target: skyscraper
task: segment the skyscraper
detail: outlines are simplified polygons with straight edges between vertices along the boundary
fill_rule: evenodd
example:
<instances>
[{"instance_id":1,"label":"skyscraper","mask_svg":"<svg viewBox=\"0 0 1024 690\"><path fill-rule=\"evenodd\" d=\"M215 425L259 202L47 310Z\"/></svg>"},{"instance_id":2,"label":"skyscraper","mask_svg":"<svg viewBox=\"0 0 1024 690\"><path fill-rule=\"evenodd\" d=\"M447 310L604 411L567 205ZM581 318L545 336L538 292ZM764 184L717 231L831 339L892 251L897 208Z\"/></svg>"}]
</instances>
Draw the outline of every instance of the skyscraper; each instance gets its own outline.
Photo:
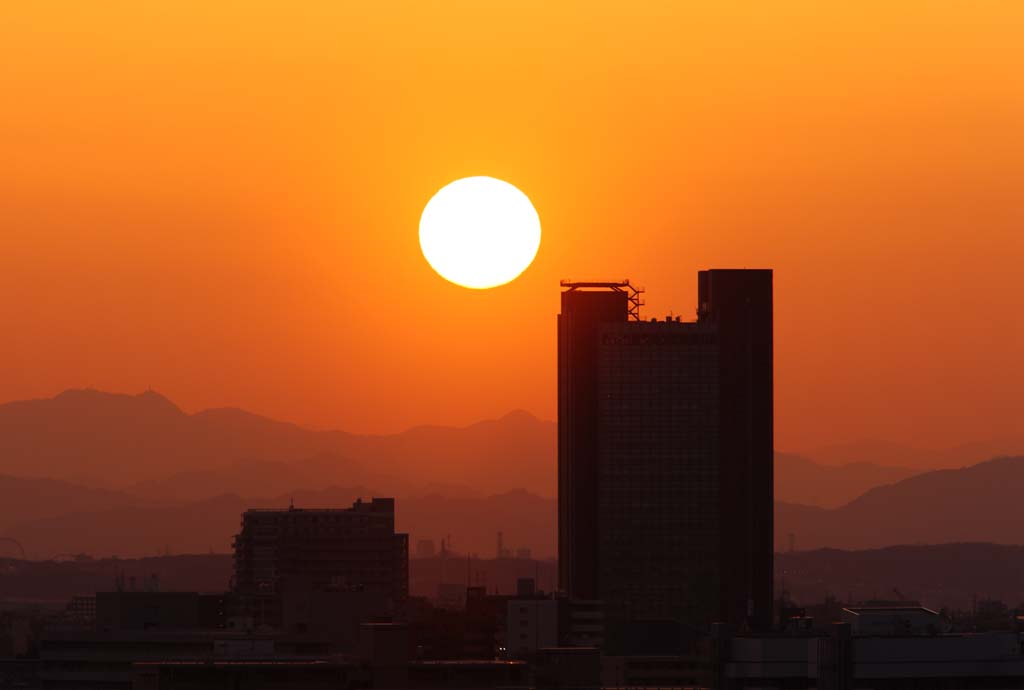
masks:
<instances>
[{"instance_id":1,"label":"skyscraper","mask_svg":"<svg viewBox=\"0 0 1024 690\"><path fill-rule=\"evenodd\" d=\"M667 619L700 629L717 620L760 630L770 625L772 600L773 498L772 272L768 270L711 270L699 272L697 321L684 322L678 319L639 321L639 293L628 283L563 283L559 321L559 537L560 585L573 599L603 600L609 628Z\"/></svg>"}]
</instances>

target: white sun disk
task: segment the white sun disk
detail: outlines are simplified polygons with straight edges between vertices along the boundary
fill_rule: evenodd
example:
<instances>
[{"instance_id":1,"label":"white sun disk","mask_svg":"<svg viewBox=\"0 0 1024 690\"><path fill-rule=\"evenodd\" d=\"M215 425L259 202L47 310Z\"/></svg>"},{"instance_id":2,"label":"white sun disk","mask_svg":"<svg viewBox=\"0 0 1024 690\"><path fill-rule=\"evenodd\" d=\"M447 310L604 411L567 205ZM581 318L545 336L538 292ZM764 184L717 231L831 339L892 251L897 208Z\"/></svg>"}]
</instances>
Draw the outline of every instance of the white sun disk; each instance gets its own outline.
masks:
<instances>
[{"instance_id":1,"label":"white sun disk","mask_svg":"<svg viewBox=\"0 0 1024 690\"><path fill-rule=\"evenodd\" d=\"M424 256L434 270L448 281L468 288L483 289L499 286L514 280L531 264L539 248L541 233L539 217L528 197L513 185L492 177L479 176L459 179L445 186L432 197L423 210L419 228L420 245Z\"/></svg>"}]
</instances>

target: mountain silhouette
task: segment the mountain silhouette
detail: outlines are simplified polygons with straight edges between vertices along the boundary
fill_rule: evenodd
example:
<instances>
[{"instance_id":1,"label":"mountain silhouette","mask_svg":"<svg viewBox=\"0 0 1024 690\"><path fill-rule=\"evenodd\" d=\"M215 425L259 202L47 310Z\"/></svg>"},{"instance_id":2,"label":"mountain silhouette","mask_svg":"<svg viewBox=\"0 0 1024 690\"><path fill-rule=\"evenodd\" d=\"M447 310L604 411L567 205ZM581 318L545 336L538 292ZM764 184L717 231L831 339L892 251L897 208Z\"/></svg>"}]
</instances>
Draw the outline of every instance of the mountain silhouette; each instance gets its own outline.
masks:
<instances>
[{"instance_id":1,"label":"mountain silhouette","mask_svg":"<svg viewBox=\"0 0 1024 690\"><path fill-rule=\"evenodd\" d=\"M14 402L0 405L0 472L19 477L56 478L85 485L124 490L153 502L194 501L230 493L254 496L274 495L291 487L322 488L333 484L370 486L397 496L437 493L451 496L492 495L519 486L542 497L556 495L557 431L555 422L541 421L521 410L465 427L421 426L393 435L363 435L307 429L233 408L210 409L189 415L154 390L131 396L91 390L69 390L51 399ZM906 478L913 470L859 461L839 468L791 454L776 453L776 496L781 501L826 507L839 506L872 487Z\"/></svg>"},{"instance_id":2,"label":"mountain silhouette","mask_svg":"<svg viewBox=\"0 0 1024 690\"><path fill-rule=\"evenodd\" d=\"M907 545L855 551L826 549L777 554L775 561L776 585L779 590L785 589L797 603L806 604L821 602L829 595L848 601L910 598L937 610L944 607L971 610L977 603L978 597L999 599L1014 607L1024 601L1024 546L981 543L950 543L937 545Z\"/></svg>"},{"instance_id":3,"label":"mountain silhouette","mask_svg":"<svg viewBox=\"0 0 1024 690\"><path fill-rule=\"evenodd\" d=\"M227 549L242 511L249 507L284 507L294 498L299 505L345 507L357 496L397 496L400 526L416 539L450 536L459 551L492 554L497 530L504 531L508 547L527 546L542 557L555 553L556 425L520 411L465 427L422 426L394 435L364 435L306 429L229 407L188 414L156 392L127 395L73 389L50 399L0 404L0 535L21 539L32 554L85 553L130 555ZM1023 458L1004 458L961 469L915 473L910 467L861 462L840 466L824 465L799 455L776 453L776 546L787 550L792 533L796 548L873 548L887 545L963 541L1020 542L1020 520L1012 510L1024 482Z\"/></svg>"},{"instance_id":4,"label":"mountain silhouette","mask_svg":"<svg viewBox=\"0 0 1024 690\"><path fill-rule=\"evenodd\" d=\"M886 466L906 467L918 471L941 469L953 469L975 463L980 459L1024 454L1024 436L989 439L960 444L949 448L931 449L877 439L866 439L820 447L806 454L820 463L833 466L864 462L869 462Z\"/></svg>"},{"instance_id":5,"label":"mountain silhouette","mask_svg":"<svg viewBox=\"0 0 1024 690\"><path fill-rule=\"evenodd\" d=\"M29 479L0 475L0 536L9 525L21 522L41 520L77 512L89 512L130 507L138 504L138 499L130 494L108 490L92 488L52 479Z\"/></svg>"},{"instance_id":6,"label":"mountain silhouette","mask_svg":"<svg viewBox=\"0 0 1024 690\"><path fill-rule=\"evenodd\" d=\"M776 547L785 549L792 533L798 550L821 548L864 549L901 544L931 544L961 542L990 542L998 544L1019 544L1024 542L1024 518L1019 507L1020 496L1024 493L1024 456L998 458L956 470L937 470L917 475L889 485L876 487L843 506L831 509L777 502L775 514Z\"/></svg>"},{"instance_id":7,"label":"mountain silhouette","mask_svg":"<svg viewBox=\"0 0 1024 690\"><path fill-rule=\"evenodd\" d=\"M153 390L135 396L88 390L70 390L50 399L13 402L0 405L0 473L27 478L55 478L113 490L134 487L151 499L200 498L184 486L202 487L207 479L220 488L252 482L256 472L263 472L268 485L251 487L261 494L272 494L296 484L269 486L296 473L307 479L309 488L369 482L392 494L402 487L457 487L480 496L506 491L514 484L548 497L555 494L556 425L520 411L462 428L434 426L414 428L400 434L376 436L312 430L231 408L213 409L189 415ZM180 478L165 485L169 493L161 497L159 484L179 474Z\"/></svg>"},{"instance_id":8,"label":"mountain silhouette","mask_svg":"<svg viewBox=\"0 0 1024 690\"><path fill-rule=\"evenodd\" d=\"M895 467L866 462L858 462L837 466L823 465L800 455L776 452L774 469L775 483L775 497L777 501L829 508L841 506L877 486L893 483L914 475L920 471L902 467Z\"/></svg>"},{"instance_id":9,"label":"mountain silhouette","mask_svg":"<svg viewBox=\"0 0 1024 690\"><path fill-rule=\"evenodd\" d=\"M994 459L968 468L928 472L885 486L877 487L841 507L832 509L776 502L776 549L787 551L792 533L797 550L824 548L866 549L905 544L935 544L963 542L1021 543L1022 519L1015 503L1024 487L1024 457ZM49 557L61 553L132 556L229 550L231 536L237 531L241 512L250 507L287 507L293 500L298 507L336 507L349 505L354 498L383 494L378 489L333 487L282 491L272 498L245 498L233 493L187 502L163 504L120 493L100 492L58 482L8 480L0 483L0 506L15 505L11 498L42 485L54 492L82 490L86 497L67 499L67 512L52 506L27 519L18 519L18 513L1 507L3 535L18 538L33 557ZM398 527L410 533L413 546L420 538L432 539L438 546L441 538L450 536L456 549L464 553L493 554L497 531L504 532L507 547L528 546L536 556L549 557L555 553L556 500L515 489L486 497L411 495L397 501Z\"/></svg>"}]
</instances>

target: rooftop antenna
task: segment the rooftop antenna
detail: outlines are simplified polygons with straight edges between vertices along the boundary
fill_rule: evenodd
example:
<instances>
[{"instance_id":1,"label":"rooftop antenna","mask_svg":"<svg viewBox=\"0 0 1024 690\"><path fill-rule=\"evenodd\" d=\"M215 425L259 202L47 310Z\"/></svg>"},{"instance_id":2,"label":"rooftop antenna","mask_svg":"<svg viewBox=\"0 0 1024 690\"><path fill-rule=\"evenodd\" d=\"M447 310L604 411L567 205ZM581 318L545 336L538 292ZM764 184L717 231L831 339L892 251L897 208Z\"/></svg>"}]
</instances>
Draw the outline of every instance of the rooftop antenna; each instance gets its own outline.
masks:
<instances>
[{"instance_id":1,"label":"rooftop antenna","mask_svg":"<svg viewBox=\"0 0 1024 690\"><path fill-rule=\"evenodd\" d=\"M562 279L559 286L568 288L567 292L582 289L602 289L617 292L626 292L628 304L628 316L630 320L640 321L640 307L644 305L641 295L645 289L632 285L629 279L608 282L592 281L582 282Z\"/></svg>"}]
</instances>

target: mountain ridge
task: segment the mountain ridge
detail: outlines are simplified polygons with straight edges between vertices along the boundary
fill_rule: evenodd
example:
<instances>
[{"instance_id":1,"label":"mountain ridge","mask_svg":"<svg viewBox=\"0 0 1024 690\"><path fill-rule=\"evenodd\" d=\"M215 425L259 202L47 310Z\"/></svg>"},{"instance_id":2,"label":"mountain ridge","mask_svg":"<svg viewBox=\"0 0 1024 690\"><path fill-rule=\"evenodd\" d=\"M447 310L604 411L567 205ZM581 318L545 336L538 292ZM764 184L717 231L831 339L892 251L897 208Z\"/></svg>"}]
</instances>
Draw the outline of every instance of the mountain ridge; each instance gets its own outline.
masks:
<instances>
[{"instance_id":1,"label":"mountain ridge","mask_svg":"<svg viewBox=\"0 0 1024 690\"><path fill-rule=\"evenodd\" d=\"M1019 544L1023 542L1024 517L1019 512L1017 504L1024 489L1024 456L995 458L958 469L941 469L915 475L894 483L873 488L842 506L829 509L777 502L775 513L775 537L777 545L787 543L791 533L801 549L825 548L868 549L900 544L925 544L984 541L999 544Z\"/></svg>"},{"instance_id":2,"label":"mountain ridge","mask_svg":"<svg viewBox=\"0 0 1024 690\"><path fill-rule=\"evenodd\" d=\"M338 468L320 467L325 474L321 485L340 480L357 465L372 477L388 477L419 485L461 486L482 495L508 488L502 477L512 472L531 491L551 496L555 493L554 451L557 426L520 410L462 427L420 426L392 435L360 435L337 430L314 430L235 408L209 408L189 415L155 390L133 395L74 388L51 398L0 404L0 472L27 478L58 477L86 485L121 490L181 473L220 470L242 463L294 463L320 457L339 458Z\"/></svg>"},{"instance_id":3,"label":"mountain ridge","mask_svg":"<svg viewBox=\"0 0 1024 690\"><path fill-rule=\"evenodd\" d=\"M494 531L525 526L522 543L553 552L556 509L557 425L520 410L462 427L423 425L392 435L361 435L338 431L317 431L234 408L213 408L189 414L154 390L131 396L77 388L48 399L0 404L0 475L0 531L16 527L33 541L60 541L62 550L74 548L72 534L87 544L89 531L119 530L117 519L104 512L120 513L123 524L139 524L144 511L192 524L188 511L215 510L220 543L248 501L269 497L283 505L285 495L331 496L344 503L354 497L351 487L399 498L400 511L418 520L412 532L433 538L464 530L473 549L487 551ZM868 548L890 544L973 540L1016 543L1020 519L1008 509L1024 486L1023 458L996 459L960 469L924 471L862 462L833 468L797 454L776 452L776 545L788 545L790 533L800 547ZM488 501L501 506L501 515L481 522L471 507L482 508ZM45 531L68 531L68 540L51 539ZM172 531L159 528L159 539L176 540ZM144 546L128 534L135 550ZM120 548L112 540L103 549Z\"/></svg>"}]
</instances>

